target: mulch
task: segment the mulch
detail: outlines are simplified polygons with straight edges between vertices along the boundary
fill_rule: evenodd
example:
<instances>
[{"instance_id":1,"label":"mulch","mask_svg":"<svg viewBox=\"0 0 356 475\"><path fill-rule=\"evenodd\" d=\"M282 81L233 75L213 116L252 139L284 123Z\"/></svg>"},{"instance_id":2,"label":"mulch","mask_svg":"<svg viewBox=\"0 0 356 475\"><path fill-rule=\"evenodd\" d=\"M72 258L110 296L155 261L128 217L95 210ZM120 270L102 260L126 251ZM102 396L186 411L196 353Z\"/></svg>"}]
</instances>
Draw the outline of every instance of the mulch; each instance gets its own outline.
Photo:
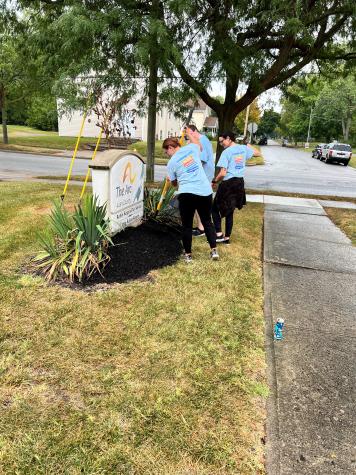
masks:
<instances>
[{"instance_id":1,"label":"mulch","mask_svg":"<svg viewBox=\"0 0 356 475\"><path fill-rule=\"evenodd\" d=\"M83 285L90 285L102 283L121 283L136 279L146 278L150 271L174 264L179 258L182 252L182 247L179 233L165 226L155 222L147 222L135 228L128 228L116 235L113 239L115 246L110 248L110 254L111 260L104 270L103 274L104 278L98 274L94 276L87 282Z\"/></svg>"}]
</instances>

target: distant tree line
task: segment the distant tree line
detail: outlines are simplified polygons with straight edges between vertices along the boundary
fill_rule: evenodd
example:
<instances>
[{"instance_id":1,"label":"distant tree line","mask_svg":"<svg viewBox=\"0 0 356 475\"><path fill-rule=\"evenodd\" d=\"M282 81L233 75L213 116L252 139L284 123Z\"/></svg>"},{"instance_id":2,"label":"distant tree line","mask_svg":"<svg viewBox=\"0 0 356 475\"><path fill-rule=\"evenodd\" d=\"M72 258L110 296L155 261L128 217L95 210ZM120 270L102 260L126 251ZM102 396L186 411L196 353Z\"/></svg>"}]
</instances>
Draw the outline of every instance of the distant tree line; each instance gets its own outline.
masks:
<instances>
[{"instance_id":1,"label":"distant tree line","mask_svg":"<svg viewBox=\"0 0 356 475\"><path fill-rule=\"evenodd\" d=\"M279 133L295 141L306 141L310 122L310 136L312 140L327 143L333 140L349 143L356 145L356 83L354 74L345 74L345 71L339 70L337 74L327 77L308 75L295 81L295 83L285 88L282 103L283 107L279 129Z\"/></svg>"}]
</instances>

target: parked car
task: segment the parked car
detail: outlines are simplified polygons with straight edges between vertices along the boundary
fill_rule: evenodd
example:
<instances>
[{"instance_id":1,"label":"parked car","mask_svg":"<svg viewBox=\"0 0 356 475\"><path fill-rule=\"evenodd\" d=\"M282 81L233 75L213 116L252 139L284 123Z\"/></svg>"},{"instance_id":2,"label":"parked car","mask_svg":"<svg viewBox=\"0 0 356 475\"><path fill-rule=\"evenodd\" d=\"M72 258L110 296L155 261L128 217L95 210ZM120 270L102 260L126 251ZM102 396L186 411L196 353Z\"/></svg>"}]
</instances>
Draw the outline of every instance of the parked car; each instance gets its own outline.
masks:
<instances>
[{"instance_id":1,"label":"parked car","mask_svg":"<svg viewBox=\"0 0 356 475\"><path fill-rule=\"evenodd\" d=\"M261 137L258 143L258 145L267 145L267 137L263 136L264 137Z\"/></svg>"},{"instance_id":2,"label":"parked car","mask_svg":"<svg viewBox=\"0 0 356 475\"><path fill-rule=\"evenodd\" d=\"M322 154L322 149L325 144L319 144L315 146L315 147L312 151L312 158L316 158L320 160L320 158Z\"/></svg>"},{"instance_id":3,"label":"parked car","mask_svg":"<svg viewBox=\"0 0 356 475\"><path fill-rule=\"evenodd\" d=\"M347 166L352 156L352 147L348 144L334 143L326 144L322 149L322 154L320 159L325 161L325 163L329 163L333 161L340 163L342 163Z\"/></svg>"}]
</instances>

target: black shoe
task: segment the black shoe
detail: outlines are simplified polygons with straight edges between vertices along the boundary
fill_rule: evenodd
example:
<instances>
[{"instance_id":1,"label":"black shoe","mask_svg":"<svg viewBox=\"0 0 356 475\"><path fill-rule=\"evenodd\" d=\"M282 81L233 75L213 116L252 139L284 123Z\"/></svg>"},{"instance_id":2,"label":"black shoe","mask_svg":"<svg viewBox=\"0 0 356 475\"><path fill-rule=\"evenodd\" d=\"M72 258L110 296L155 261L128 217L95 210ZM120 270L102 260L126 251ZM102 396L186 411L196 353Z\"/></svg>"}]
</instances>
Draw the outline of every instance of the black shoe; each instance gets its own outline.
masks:
<instances>
[{"instance_id":1,"label":"black shoe","mask_svg":"<svg viewBox=\"0 0 356 475\"><path fill-rule=\"evenodd\" d=\"M230 239L229 238L225 238L224 241L221 242L221 243L226 245L230 245Z\"/></svg>"},{"instance_id":2,"label":"black shoe","mask_svg":"<svg viewBox=\"0 0 356 475\"><path fill-rule=\"evenodd\" d=\"M217 236L216 238L216 242L219 243L226 241L225 240L225 236L222 234L221 236Z\"/></svg>"},{"instance_id":3,"label":"black shoe","mask_svg":"<svg viewBox=\"0 0 356 475\"><path fill-rule=\"evenodd\" d=\"M195 237L205 236L205 231L201 231L201 230L197 228L193 230L192 235Z\"/></svg>"}]
</instances>

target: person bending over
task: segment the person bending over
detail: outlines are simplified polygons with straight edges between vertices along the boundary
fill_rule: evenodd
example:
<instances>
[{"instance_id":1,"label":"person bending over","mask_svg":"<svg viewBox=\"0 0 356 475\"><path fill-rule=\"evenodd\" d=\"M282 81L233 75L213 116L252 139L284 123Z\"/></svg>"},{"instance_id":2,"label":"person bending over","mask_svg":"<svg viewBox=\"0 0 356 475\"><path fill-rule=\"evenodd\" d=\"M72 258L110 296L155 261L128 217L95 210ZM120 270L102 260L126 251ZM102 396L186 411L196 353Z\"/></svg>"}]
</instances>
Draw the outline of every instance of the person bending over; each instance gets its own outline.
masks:
<instances>
[{"instance_id":1,"label":"person bending over","mask_svg":"<svg viewBox=\"0 0 356 475\"><path fill-rule=\"evenodd\" d=\"M206 233L207 239L211 249L210 256L214 261L219 258L216 248L216 233L211 220L212 200L212 187L204 172L200 158L200 148L198 140L192 137L190 144L180 147L178 140L173 138L169 138L165 139L162 145L165 152L170 158L167 166L168 178L171 182L173 186L178 186L178 195L179 209L183 228L182 233L182 240L185 253L184 257L187 263L192 261L192 229L194 213L198 211Z\"/></svg>"},{"instance_id":2,"label":"person bending over","mask_svg":"<svg viewBox=\"0 0 356 475\"><path fill-rule=\"evenodd\" d=\"M210 183L211 183L214 177L215 173L215 161L213 149L212 145L209 139L204 135L199 133L197 128L194 124L190 124L186 126L185 131L188 139L191 141L192 138L197 139L200 143L202 147L200 154L200 158L202 163L203 169ZM201 236L205 236L204 227L202 223L198 213L196 213L197 228L193 229L193 236L197 237Z\"/></svg>"},{"instance_id":3,"label":"person bending over","mask_svg":"<svg viewBox=\"0 0 356 475\"><path fill-rule=\"evenodd\" d=\"M248 145L240 145L235 143L235 134L229 131L219 135L219 142L224 148L217 165L220 169L218 174L212 182L215 185L221 181L214 200L212 214L217 236L217 241L226 244L230 244L230 238L233 227L233 216L235 208L241 209L246 203L246 198L244 184L244 176L246 165L246 161L250 159L254 156L262 156L259 151ZM225 236L222 232L221 222L223 217L225 218Z\"/></svg>"}]
</instances>

